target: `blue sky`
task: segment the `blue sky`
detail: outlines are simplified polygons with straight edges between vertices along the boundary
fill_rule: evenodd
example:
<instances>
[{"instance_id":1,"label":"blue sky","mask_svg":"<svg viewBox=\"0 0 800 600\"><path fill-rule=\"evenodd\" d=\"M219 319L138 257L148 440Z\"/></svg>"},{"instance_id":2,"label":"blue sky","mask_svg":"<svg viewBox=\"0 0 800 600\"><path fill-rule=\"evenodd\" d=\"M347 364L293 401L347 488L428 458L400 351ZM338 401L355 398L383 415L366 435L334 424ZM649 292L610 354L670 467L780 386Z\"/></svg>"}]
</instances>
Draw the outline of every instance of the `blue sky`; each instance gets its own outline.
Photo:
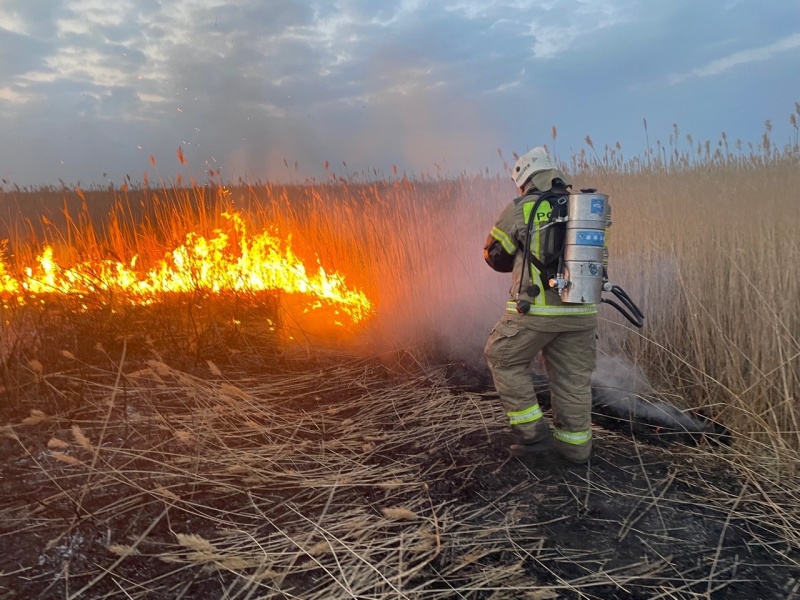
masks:
<instances>
[{"instance_id":1,"label":"blue sky","mask_svg":"<svg viewBox=\"0 0 800 600\"><path fill-rule=\"evenodd\" d=\"M723 130L731 140L759 141L766 119L772 119L774 143L787 143L792 132L788 119L800 97L800 1L738 0L593 0L423 1L175 0L0 0L0 177L20 185L50 183L121 184L126 174L140 182L154 155L162 177L221 169L224 179L301 179L322 174L325 160L336 173L370 172L391 174L392 165L411 173L503 168L496 149L508 155L551 141L551 127L559 129L554 151L562 160L583 147L588 134L598 146L620 142L626 155L638 154L646 146L642 119L647 118L650 140L667 141L676 122L684 145L686 134L715 143ZM183 147L189 166L178 164L176 148Z\"/></svg>"}]
</instances>

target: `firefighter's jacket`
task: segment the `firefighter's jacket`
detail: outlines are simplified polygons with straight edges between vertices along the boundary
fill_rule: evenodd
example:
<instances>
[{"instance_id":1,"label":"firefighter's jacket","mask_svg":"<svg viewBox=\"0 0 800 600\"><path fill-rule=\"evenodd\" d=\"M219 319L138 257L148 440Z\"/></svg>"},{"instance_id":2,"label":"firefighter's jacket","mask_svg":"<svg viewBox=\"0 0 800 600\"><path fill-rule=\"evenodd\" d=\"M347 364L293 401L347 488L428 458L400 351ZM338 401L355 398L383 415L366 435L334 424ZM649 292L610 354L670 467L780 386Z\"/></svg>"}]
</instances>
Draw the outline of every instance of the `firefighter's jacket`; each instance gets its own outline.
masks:
<instances>
[{"instance_id":1,"label":"firefighter's jacket","mask_svg":"<svg viewBox=\"0 0 800 600\"><path fill-rule=\"evenodd\" d=\"M563 237L556 234L557 224L541 231L537 229L549 223L550 216L557 198L542 200L536 209L536 215L531 213L541 193L534 190L510 202L502 212L487 239L484 249L484 257L488 265L496 271L512 273L512 281L506 311L517 312L518 301L526 301L531 304L527 315L536 320L537 329L544 331L567 331L587 329L596 326L597 305L591 304L563 303L555 289L550 288L549 279L556 272L550 268L542 275L533 260L524 261L524 247L529 219L534 219L530 242L531 251L541 264L544 260L558 254L563 245ZM552 190L568 195L569 191L565 188ZM523 273L523 261L528 266L527 273Z\"/></svg>"}]
</instances>

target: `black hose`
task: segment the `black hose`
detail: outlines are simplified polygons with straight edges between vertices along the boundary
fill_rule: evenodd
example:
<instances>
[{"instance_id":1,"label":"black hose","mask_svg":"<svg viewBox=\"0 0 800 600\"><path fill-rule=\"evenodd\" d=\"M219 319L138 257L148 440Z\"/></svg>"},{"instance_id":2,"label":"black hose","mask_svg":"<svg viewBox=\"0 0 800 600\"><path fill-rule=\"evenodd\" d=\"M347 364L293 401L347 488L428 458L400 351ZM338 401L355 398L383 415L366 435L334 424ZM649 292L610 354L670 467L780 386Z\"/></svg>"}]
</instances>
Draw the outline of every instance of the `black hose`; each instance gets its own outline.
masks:
<instances>
[{"instance_id":1,"label":"black hose","mask_svg":"<svg viewBox=\"0 0 800 600\"><path fill-rule=\"evenodd\" d=\"M643 321L637 316L633 316L628 312L621 306L614 301L609 299L601 299L601 303L609 304L613 307L619 312L631 323L635 326L639 328L643 327Z\"/></svg>"},{"instance_id":2,"label":"black hose","mask_svg":"<svg viewBox=\"0 0 800 600\"><path fill-rule=\"evenodd\" d=\"M624 289L617 285L613 285L611 290L613 294L619 298L632 312L642 319L644 319L644 314L639 308L633 301Z\"/></svg>"},{"instance_id":3,"label":"black hose","mask_svg":"<svg viewBox=\"0 0 800 600\"><path fill-rule=\"evenodd\" d=\"M601 299L601 303L605 303L610 305L623 315L629 322L638 328L642 328L644 323L644 314L621 287L615 285L611 287L611 291L622 303L626 307L624 308L614 301L609 299Z\"/></svg>"}]
</instances>

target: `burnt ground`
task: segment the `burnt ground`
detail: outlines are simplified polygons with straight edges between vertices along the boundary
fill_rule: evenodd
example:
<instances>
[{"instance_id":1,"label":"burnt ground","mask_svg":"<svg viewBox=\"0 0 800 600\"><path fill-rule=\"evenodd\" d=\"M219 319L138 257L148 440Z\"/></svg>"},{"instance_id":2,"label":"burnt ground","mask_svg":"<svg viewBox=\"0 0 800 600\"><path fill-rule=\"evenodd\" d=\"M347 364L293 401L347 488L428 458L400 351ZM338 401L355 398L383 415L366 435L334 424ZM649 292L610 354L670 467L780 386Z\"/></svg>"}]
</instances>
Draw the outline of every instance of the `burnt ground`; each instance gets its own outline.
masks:
<instances>
[{"instance_id":1,"label":"burnt ground","mask_svg":"<svg viewBox=\"0 0 800 600\"><path fill-rule=\"evenodd\" d=\"M508 456L509 437L496 395L477 379L465 387L449 366L421 365L408 357L363 359L335 353L274 353L220 363L210 360L172 366L144 346L138 354L124 347L95 356L90 349L60 354L51 365L31 364L29 382L15 381L27 391L4 404L0 451L3 457L0 485L0 598L43 598L251 599L260 598L473 598L477 599L618 598L791 598L800 595L796 480L775 481L731 458L734 450L712 445L654 445L623 432L595 427L595 453L589 466L571 466L551 457L522 460Z\"/></svg>"}]
</instances>

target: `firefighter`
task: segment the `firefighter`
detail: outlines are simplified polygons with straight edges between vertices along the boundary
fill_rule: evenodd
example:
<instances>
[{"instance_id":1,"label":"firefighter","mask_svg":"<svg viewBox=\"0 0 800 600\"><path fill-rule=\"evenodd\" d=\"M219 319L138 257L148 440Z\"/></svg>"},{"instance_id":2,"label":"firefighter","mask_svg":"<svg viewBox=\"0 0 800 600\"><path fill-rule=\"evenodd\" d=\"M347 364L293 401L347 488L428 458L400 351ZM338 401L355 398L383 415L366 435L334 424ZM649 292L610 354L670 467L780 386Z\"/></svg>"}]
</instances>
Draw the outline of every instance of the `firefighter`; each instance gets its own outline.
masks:
<instances>
[{"instance_id":1,"label":"firefighter","mask_svg":"<svg viewBox=\"0 0 800 600\"><path fill-rule=\"evenodd\" d=\"M484 249L484 260L496 271L512 273L511 295L504 314L492 331L484 351L498 393L504 406L514 438L509 450L513 456L540 455L553 450L574 464L588 462L592 447L590 378L596 363L597 304L566 304L550 283L556 275L564 244L564 225L553 216L565 216L570 184L563 172L556 167L545 148L537 147L518 158L511 174L520 194L504 208L488 237ZM551 391L553 430L544 418L533 387L531 363L540 351ZM532 251L526 255L526 244Z\"/></svg>"}]
</instances>

